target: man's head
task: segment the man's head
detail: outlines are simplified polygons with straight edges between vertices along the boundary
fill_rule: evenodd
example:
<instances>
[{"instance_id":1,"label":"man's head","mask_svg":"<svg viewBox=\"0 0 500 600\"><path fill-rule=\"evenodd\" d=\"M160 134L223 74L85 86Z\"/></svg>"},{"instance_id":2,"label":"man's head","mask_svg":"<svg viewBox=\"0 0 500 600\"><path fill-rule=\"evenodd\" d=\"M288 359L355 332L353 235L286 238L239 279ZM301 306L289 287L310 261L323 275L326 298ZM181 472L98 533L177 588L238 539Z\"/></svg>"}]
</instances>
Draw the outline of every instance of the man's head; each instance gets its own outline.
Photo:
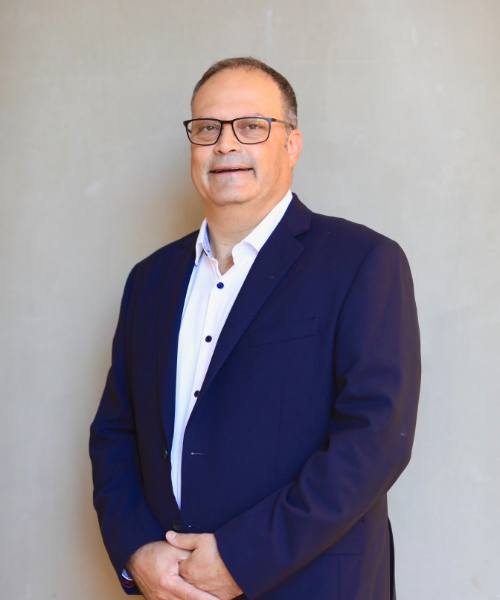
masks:
<instances>
[{"instance_id":1,"label":"man's head","mask_svg":"<svg viewBox=\"0 0 500 600\"><path fill-rule=\"evenodd\" d=\"M282 96L283 110L286 120L292 124L295 129L298 125L297 114L297 102L295 93L291 85L283 75L265 63L253 57L238 57L236 58L223 59L215 63L207 69L195 86L191 98L191 108L193 108L194 99L202 85L213 76L222 71L228 69L241 69L249 71L256 70L266 74L272 79L279 88Z\"/></svg>"},{"instance_id":2,"label":"man's head","mask_svg":"<svg viewBox=\"0 0 500 600\"><path fill-rule=\"evenodd\" d=\"M241 117L263 117L276 119L270 123L260 122L263 127L270 127L269 138L259 143L247 143L251 138L239 133L240 141L236 136L231 124L222 125L219 139L212 145L191 144L191 171L194 184L209 209L246 204L260 214L266 214L283 196L291 185L292 171L300 153L302 138L297 126L297 106L294 92L287 80L272 68L253 58L237 58L220 61L209 68L194 88L191 105L193 119L210 118L226 121ZM219 124L210 123L206 129L220 128ZM247 127L256 129L255 123L250 123ZM235 122L236 133L241 132ZM192 126L201 124L196 121Z\"/></svg>"}]
</instances>

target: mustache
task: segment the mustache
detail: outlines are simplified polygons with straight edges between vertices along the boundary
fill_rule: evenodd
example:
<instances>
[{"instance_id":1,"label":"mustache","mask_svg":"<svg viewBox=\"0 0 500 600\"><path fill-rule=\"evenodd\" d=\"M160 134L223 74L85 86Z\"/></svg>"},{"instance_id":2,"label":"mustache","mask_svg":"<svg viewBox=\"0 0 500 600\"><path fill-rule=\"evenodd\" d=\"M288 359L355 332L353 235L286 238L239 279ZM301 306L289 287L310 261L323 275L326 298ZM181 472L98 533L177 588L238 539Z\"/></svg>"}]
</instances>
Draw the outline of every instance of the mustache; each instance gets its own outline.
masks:
<instances>
[{"instance_id":1,"label":"mustache","mask_svg":"<svg viewBox=\"0 0 500 600\"><path fill-rule=\"evenodd\" d=\"M249 157L245 157L241 156L231 155L231 156L215 158L211 159L207 166L207 170L211 171L215 169L221 169L235 167L253 169L255 169L255 164L254 160Z\"/></svg>"}]
</instances>

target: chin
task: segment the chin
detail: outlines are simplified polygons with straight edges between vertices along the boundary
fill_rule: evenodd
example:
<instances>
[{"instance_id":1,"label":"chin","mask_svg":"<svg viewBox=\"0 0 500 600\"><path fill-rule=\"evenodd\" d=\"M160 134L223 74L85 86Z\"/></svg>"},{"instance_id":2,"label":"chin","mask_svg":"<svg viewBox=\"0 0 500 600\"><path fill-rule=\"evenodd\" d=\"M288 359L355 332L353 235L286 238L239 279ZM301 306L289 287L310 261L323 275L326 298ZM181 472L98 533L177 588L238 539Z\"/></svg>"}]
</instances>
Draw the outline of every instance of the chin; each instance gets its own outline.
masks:
<instances>
[{"instance_id":1,"label":"chin","mask_svg":"<svg viewBox=\"0 0 500 600\"><path fill-rule=\"evenodd\" d=\"M242 204L252 199L252 195L247 192L235 190L228 190L218 193L211 195L211 202L218 206L223 206L233 204Z\"/></svg>"}]
</instances>

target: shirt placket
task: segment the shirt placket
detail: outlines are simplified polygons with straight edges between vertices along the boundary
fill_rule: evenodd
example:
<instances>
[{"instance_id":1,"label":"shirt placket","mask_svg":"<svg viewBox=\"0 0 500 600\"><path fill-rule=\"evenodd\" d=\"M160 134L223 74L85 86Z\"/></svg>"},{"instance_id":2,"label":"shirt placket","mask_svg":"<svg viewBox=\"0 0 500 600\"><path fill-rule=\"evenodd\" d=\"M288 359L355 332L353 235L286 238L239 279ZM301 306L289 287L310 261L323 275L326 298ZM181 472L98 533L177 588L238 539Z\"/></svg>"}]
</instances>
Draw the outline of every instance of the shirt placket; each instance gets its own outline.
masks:
<instances>
[{"instance_id":1,"label":"shirt placket","mask_svg":"<svg viewBox=\"0 0 500 600\"><path fill-rule=\"evenodd\" d=\"M223 307L226 301L226 296L225 291L227 277L221 275L217 267L217 261L211 257L207 257L212 269L213 275L213 283L211 287L201 338L199 342L200 346L191 395L189 413L191 412L195 404L210 362L218 337L218 325Z\"/></svg>"}]
</instances>

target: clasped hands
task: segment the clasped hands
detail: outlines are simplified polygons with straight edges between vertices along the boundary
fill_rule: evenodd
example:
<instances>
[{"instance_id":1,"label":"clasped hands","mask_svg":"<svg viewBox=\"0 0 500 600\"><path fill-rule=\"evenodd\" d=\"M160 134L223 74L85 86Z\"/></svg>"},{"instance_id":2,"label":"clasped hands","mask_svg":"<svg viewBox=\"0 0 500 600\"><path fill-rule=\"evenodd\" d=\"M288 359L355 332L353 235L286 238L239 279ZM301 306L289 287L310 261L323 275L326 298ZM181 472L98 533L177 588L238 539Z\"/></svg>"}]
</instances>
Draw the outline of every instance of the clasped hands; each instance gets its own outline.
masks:
<instances>
[{"instance_id":1,"label":"clasped hands","mask_svg":"<svg viewBox=\"0 0 500 600\"><path fill-rule=\"evenodd\" d=\"M127 567L146 600L231 600L243 593L226 567L218 551L215 537L212 533L186 534L168 531L166 535L166 542L153 542L139 548L128 561Z\"/></svg>"}]
</instances>

